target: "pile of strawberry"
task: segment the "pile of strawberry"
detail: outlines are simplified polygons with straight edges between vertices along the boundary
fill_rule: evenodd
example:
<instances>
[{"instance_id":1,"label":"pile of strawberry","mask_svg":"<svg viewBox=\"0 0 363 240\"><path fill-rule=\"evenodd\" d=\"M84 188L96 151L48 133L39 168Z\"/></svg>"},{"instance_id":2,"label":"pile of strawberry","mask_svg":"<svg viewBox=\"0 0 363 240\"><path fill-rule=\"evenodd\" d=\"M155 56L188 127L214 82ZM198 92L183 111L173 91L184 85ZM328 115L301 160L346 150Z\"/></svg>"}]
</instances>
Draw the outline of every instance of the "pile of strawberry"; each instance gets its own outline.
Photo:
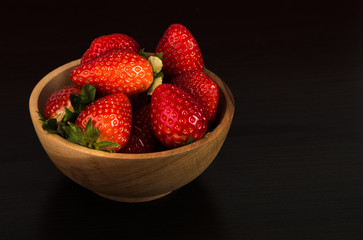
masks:
<instances>
[{"instance_id":1,"label":"pile of strawberry","mask_svg":"<svg viewBox=\"0 0 363 240\"><path fill-rule=\"evenodd\" d=\"M49 132L59 134L70 141L87 147L105 151L131 153L142 153L159 151L168 148L175 148L185 145L202 138L208 129L213 125L216 115L219 94L217 84L204 73L204 62L197 42L190 32L181 24L172 24L165 32L158 44L154 56L147 56L134 39L124 34L113 34L96 38L81 58L81 64L77 66L71 71L70 78L74 85L66 87L52 94L46 104L44 113L40 115L43 122L43 129Z\"/></svg>"}]
</instances>

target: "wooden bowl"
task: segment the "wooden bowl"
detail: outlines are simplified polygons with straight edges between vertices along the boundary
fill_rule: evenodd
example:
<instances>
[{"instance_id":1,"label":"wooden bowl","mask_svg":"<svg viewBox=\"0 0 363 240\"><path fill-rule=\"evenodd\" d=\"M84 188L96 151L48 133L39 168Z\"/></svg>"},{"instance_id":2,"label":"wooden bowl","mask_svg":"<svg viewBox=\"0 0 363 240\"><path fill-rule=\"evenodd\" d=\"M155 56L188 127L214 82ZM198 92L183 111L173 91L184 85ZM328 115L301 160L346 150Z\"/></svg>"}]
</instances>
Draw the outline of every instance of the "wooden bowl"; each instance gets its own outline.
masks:
<instances>
[{"instance_id":1,"label":"wooden bowl","mask_svg":"<svg viewBox=\"0 0 363 240\"><path fill-rule=\"evenodd\" d=\"M216 75L205 68L205 73L216 82L220 90L220 97L216 127L201 139L191 144L175 149L152 153L137 154L109 153L86 148L70 142L56 134L50 134L43 130L37 111L42 112L49 96L55 91L72 84L70 80L70 71L76 66L80 64L80 59L68 63L54 70L41 79L32 92L29 102L29 108L31 117L35 130L42 145L49 157L59 170L75 182L105 198L125 202L139 202L148 201L159 198L185 185L203 173L215 158L223 144L230 128L234 112L234 100L228 86Z\"/></svg>"}]
</instances>

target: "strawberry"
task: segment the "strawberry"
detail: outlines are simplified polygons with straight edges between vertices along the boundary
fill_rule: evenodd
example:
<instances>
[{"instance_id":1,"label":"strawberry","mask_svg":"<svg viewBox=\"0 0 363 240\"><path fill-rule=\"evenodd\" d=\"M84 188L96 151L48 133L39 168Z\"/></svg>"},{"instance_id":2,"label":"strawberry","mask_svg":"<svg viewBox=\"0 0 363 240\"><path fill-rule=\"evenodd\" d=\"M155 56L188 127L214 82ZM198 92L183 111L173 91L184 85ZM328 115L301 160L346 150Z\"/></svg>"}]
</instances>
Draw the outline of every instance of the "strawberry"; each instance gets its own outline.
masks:
<instances>
[{"instance_id":1,"label":"strawberry","mask_svg":"<svg viewBox=\"0 0 363 240\"><path fill-rule=\"evenodd\" d=\"M211 78L207 76L204 72L196 70L192 70L183 73L174 78L170 83L178 87L191 94L198 102L203 108L207 119L209 127L213 124L216 115L219 96L218 86Z\"/></svg>"},{"instance_id":2,"label":"strawberry","mask_svg":"<svg viewBox=\"0 0 363 240\"><path fill-rule=\"evenodd\" d=\"M156 137L165 147L172 148L182 146L191 142L196 141L204 136L207 128L207 121L202 108L192 96L183 90L171 84L162 84L156 87L152 95L151 102L151 118L153 131Z\"/></svg>"},{"instance_id":3,"label":"strawberry","mask_svg":"<svg viewBox=\"0 0 363 240\"><path fill-rule=\"evenodd\" d=\"M127 35L123 34L116 33L116 34L101 36L93 40L90 46L86 51L82 57L81 59L81 63L84 63L96 57L109 50L117 48L128 50L132 51L136 53L139 53L141 49L138 43L131 37Z\"/></svg>"},{"instance_id":4,"label":"strawberry","mask_svg":"<svg viewBox=\"0 0 363 240\"><path fill-rule=\"evenodd\" d=\"M145 103L142 105L136 104L135 109L133 105L133 119L131 131L130 138L126 145L121 151L125 153L142 153L155 152L160 149L160 145L158 141L154 135L151 125L150 114L150 103Z\"/></svg>"},{"instance_id":5,"label":"strawberry","mask_svg":"<svg viewBox=\"0 0 363 240\"><path fill-rule=\"evenodd\" d=\"M129 139L132 121L132 111L131 104L127 96L122 93L114 93L98 99L85 107L76 120L74 124L68 122L69 126L65 126L64 129L68 136L68 140L83 146L100 150L119 151L126 143Z\"/></svg>"},{"instance_id":6,"label":"strawberry","mask_svg":"<svg viewBox=\"0 0 363 240\"><path fill-rule=\"evenodd\" d=\"M186 27L180 24L171 24L168 28L163 35L156 48L155 52L156 54L161 53L163 54L163 73L167 76L171 77L186 71L191 70L204 70L204 62L201 53L200 49L196 40Z\"/></svg>"},{"instance_id":7,"label":"strawberry","mask_svg":"<svg viewBox=\"0 0 363 240\"><path fill-rule=\"evenodd\" d=\"M70 121L74 122L77 117L84 107L90 103L94 101L96 90L92 85L86 85L82 87L82 90L74 86L69 86L55 92L50 96L46 103L44 114L38 113L41 121L43 122L42 127L46 132L59 134L65 138L65 133L63 128L69 120Z\"/></svg>"},{"instance_id":8,"label":"strawberry","mask_svg":"<svg viewBox=\"0 0 363 240\"><path fill-rule=\"evenodd\" d=\"M48 99L45 106L44 112L44 116L46 119L50 119L55 118L58 122L62 120L62 119L65 114L65 108L70 108L71 106L71 102L69 98L69 94L76 93L80 94L81 93L81 89L77 87L73 86L68 86L66 87L61 89L53 93Z\"/></svg>"},{"instance_id":9,"label":"strawberry","mask_svg":"<svg viewBox=\"0 0 363 240\"><path fill-rule=\"evenodd\" d=\"M82 86L86 84L91 84L96 87L97 93L103 96L112 93L121 92L130 97L147 90L153 81L153 71L149 62L143 57L133 52L120 49L112 49L91 60L76 67L71 72L71 79L74 84L78 86Z\"/></svg>"}]
</instances>

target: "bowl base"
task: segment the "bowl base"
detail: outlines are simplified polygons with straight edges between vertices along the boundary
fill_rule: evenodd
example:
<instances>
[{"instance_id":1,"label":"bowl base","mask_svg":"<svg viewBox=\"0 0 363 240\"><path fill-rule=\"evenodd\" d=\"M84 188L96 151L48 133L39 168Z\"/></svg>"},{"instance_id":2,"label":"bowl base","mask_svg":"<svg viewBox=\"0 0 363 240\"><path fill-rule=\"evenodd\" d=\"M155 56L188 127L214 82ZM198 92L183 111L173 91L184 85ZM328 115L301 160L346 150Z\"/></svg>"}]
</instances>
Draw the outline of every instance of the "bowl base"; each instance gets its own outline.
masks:
<instances>
[{"instance_id":1,"label":"bowl base","mask_svg":"<svg viewBox=\"0 0 363 240\"><path fill-rule=\"evenodd\" d=\"M172 192L168 192L163 194L151 196L145 197L124 197L108 195L103 193L95 192L98 195L107 199L120 202L127 202L131 203L136 202L145 202L150 201L163 197L167 195Z\"/></svg>"}]
</instances>

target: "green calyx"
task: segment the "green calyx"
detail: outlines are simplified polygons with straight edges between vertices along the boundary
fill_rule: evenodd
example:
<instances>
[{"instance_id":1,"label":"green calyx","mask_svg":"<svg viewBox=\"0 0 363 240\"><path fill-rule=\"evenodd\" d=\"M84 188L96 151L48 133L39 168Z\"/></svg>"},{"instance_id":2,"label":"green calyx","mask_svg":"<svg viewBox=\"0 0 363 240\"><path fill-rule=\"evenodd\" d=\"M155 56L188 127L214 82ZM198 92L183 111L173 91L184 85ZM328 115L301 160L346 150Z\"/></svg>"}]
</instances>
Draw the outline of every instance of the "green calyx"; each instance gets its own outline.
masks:
<instances>
[{"instance_id":1,"label":"green calyx","mask_svg":"<svg viewBox=\"0 0 363 240\"><path fill-rule=\"evenodd\" d=\"M70 141L79 145L98 150L106 151L110 152L114 152L113 148L119 147L120 145L114 142L108 141L98 141L100 134L97 128L93 126L91 118L88 121L84 133L78 126L74 124L77 118L84 108L95 100L96 92L96 88L92 85L88 84L83 86L81 94L73 93L68 96L71 102L71 108L64 108L65 112L63 116L57 118L47 119L38 111L39 119L43 122L42 127L46 132L58 134Z\"/></svg>"},{"instance_id":2,"label":"green calyx","mask_svg":"<svg viewBox=\"0 0 363 240\"><path fill-rule=\"evenodd\" d=\"M139 53L138 54L146 59L148 59L148 58L144 50L145 49L141 49Z\"/></svg>"},{"instance_id":3,"label":"green calyx","mask_svg":"<svg viewBox=\"0 0 363 240\"><path fill-rule=\"evenodd\" d=\"M58 133L58 126L57 119L53 118L51 119L47 119L39 112L37 112L39 116L39 121L40 119L43 123L42 126L43 130L44 130L50 133Z\"/></svg>"},{"instance_id":4,"label":"green calyx","mask_svg":"<svg viewBox=\"0 0 363 240\"><path fill-rule=\"evenodd\" d=\"M82 91L81 94L73 93L69 95L69 99L70 97L71 104L74 110L74 114L77 114L77 117L79 114L87 105L91 103L95 100L96 90L96 89L93 85L87 84L82 87Z\"/></svg>"},{"instance_id":5,"label":"green calyx","mask_svg":"<svg viewBox=\"0 0 363 240\"><path fill-rule=\"evenodd\" d=\"M79 145L94 149L99 150L110 152L116 152L111 148L115 148L120 146L119 144L114 142L108 141L98 141L100 134L97 128L93 126L91 117L89 118L87 122L86 127L84 132L76 125L70 122L68 122L68 126L64 126L63 128L67 135L67 140L68 140Z\"/></svg>"},{"instance_id":6,"label":"green calyx","mask_svg":"<svg viewBox=\"0 0 363 240\"><path fill-rule=\"evenodd\" d=\"M55 133L59 134L64 137L66 137L65 133L63 129L67 124L69 122L74 123L81 111L89 104L94 101L96 92L95 86L88 84L83 86L81 94L72 93L68 96L71 102L71 110L67 108L64 108L65 112L63 116L58 116L57 118L47 119L40 113L38 112L40 119L43 122L42 127L44 130L50 133Z\"/></svg>"}]
</instances>

